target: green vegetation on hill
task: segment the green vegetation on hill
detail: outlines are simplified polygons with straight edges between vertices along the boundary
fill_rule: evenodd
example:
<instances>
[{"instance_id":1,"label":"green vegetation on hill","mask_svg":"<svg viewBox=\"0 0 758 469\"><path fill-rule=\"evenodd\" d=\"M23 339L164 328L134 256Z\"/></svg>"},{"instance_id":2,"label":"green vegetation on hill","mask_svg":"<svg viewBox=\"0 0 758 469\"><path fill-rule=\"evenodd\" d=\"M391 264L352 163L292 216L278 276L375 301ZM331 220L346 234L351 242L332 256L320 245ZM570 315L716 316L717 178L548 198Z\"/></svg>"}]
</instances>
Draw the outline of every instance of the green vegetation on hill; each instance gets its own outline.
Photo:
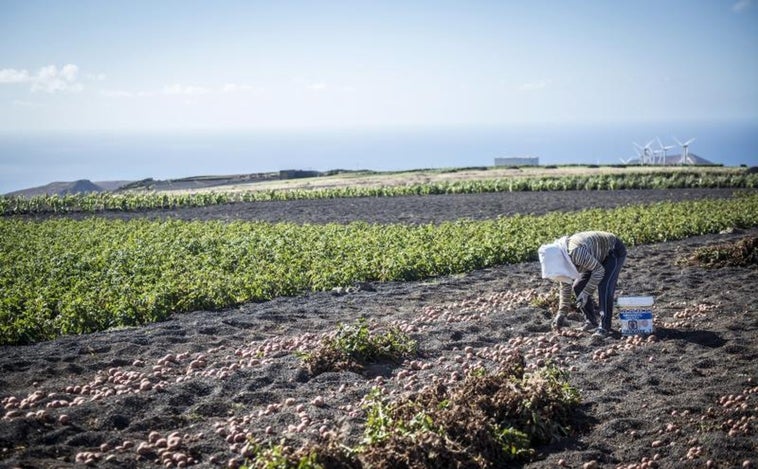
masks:
<instances>
[{"instance_id":1,"label":"green vegetation on hill","mask_svg":"<svg viewBox=\"0 0 758 469\"><path fill-rule=\"evenodd\" d=\"M0 215L82 212L92 213L105 210L126 211L150 209L168 209L260 201L339 198L356 197L386 197L416 195L462 194L523 191L608 190L698 188L758 188L758 175L745 170L725 172L723 168L699 168L685 171L657 171L659 172L554 176L516 176L503 178L431 182L427 183L361 187L357 186L332 188L304 189L254 190L240 192L170 193L165 192L129 193L112 193L108 192L30 197L0 197Z\"/></svg>"},{"instance_id":2,"label":"green vegetation on hill","mask_svg":"<svg viewBox=\"0 0 758 469\"><path fill-rule=\"evenodd\" d=\"M51 339L64 334L80 334L116 327L134 326L161 320L171 314L204 309L218 309L250 301L261 301L311 290L326 290L360 281L414 280L467 271L504 263L516 263L535 259L538 244L575 230L602 229L618 233L629 245L670 240L737 227L758 226L758 195L754 194L730 199L632 206L608 210L589 210L576 213L553 213L542 216L518 216L481 221L464 220L436 225L375 225L359 222L343 225L298 225L289 223L152 221L142 219L127 221L92 218L81 221L55 219L39 222L5 218L0 220L0 344L19 344Z\"/></svg>"}]
</instances>

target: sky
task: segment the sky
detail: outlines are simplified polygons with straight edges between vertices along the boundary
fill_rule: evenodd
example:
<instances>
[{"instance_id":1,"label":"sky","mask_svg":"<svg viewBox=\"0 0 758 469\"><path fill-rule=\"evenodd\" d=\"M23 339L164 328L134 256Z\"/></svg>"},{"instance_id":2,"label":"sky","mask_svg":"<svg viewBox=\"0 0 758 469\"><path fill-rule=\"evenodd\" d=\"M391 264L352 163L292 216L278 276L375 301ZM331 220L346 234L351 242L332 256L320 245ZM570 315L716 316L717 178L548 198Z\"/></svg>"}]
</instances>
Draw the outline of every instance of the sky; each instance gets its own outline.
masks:
<instances>
[{"instance_id":1,"label":"sky","mask_svg":"<svg viewBox=\"0 0 758 469\"><path fill-rule=\"evenodd\" d=\"M504 125L516 123L555 123L632 122L664 120L742 120L758 123L758 0L686 0L362 1L199 1L187 0L73 1L0 0L0 132L13 133L48 131L138 131L348 128Z\"/></svg>"}]
</instances>

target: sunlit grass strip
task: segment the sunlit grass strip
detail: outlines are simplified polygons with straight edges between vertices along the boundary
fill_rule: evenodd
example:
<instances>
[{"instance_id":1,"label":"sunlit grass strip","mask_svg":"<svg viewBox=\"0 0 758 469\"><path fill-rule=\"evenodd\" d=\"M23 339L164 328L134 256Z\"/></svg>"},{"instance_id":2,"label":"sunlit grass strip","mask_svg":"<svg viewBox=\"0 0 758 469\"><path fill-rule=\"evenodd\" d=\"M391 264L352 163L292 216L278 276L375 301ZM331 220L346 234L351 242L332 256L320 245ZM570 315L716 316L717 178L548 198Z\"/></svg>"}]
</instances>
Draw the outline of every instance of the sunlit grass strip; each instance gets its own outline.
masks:
<instances>
[{"instance_id":1,"label":"sunlit grass strip","mask_svg":"<svg viewBox=\"0 0 758 469\"><path fill-rule=\"evenodd\" d=\"M123 221L92 218L81 221L57 219L40 222L0 219L0 344L25 343L116 327L139 325L165 319L170 313L206 309L217 309L251 301L261 301L311 290L325 290L359 281L413 280L469 271L498 264L522 262L535 259L539 244L572 231L594 229L616 232L630 245L670 240L737 227L758 226L758 194L727 199L694 201L533 216L518 216L482 221L459 221L433 225L376 225L359 222L343 225L299 225L291 223L152 221L142 219Z\"/></svg>"},{"instance_id":2,"label":"sunlit grass strip","mask_svg":"<svg viewBox=\"0 0 758 469\"><path fill-rule=\"evenodd\" d=\"M121 211L132 211L150 209L171 209L185 207L199 207L243 202L364 197L387 197L417 195L488 193L497 192L591 190L673 189L680 188L758 188L758 174L751 174L744 170L724 173L723 167L717 170L701 169L694 171L664 171L652 173L632 173L596 175L575 175L556 177L532 176L479 180L445 181L432 183L369 187L264 190L241 192L167 193L99 193L26 197L0 197L0 215L78 212L93 213L106 210Z\"/></svg>"}]
</instances>

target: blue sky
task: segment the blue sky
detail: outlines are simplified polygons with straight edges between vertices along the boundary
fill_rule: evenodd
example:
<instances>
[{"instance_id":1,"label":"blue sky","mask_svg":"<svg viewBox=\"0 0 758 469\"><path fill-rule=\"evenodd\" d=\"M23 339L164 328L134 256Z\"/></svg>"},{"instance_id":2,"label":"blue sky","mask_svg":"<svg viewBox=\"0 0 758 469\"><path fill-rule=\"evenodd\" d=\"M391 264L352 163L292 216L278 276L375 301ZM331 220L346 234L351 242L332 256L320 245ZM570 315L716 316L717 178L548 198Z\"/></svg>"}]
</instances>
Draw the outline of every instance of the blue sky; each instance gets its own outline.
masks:
<instances>
[{"instance_id":1,"label":"blue sky","mask_svg":"<svg viewBox=\"0 0 758 469\"><path fill-rule=\"evenodd\" d=\"M758 0L564 1L157 1L0 1L0 131L83 130L272 129L460 125L505 125L515 123L573 123L732 119L758 121Z\"/></svg>"}]
</instances>

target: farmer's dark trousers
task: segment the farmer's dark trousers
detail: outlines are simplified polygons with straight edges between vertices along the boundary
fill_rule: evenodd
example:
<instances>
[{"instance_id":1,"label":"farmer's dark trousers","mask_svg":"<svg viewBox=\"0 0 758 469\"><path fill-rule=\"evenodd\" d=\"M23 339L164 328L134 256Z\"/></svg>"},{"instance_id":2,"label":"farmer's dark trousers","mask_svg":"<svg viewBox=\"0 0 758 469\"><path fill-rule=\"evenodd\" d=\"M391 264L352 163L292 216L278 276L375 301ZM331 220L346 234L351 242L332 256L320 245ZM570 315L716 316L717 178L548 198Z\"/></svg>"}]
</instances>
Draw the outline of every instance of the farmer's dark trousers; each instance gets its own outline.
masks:
<instances>
[{"instance_id":1,"label":"farmer's dark trousers","mask_svg":"<svg viewBox=\"0 0 758 469\"><path fill-rule=\"evenodd\" d=\"M599 306L600 310L603 314L601 318L601 327L606 330L610 330L613 314L614 297L619 273L625 261L627 253L625 245L618 239L614 246L602 263L605 273L598 286ZM590 299L582 311L588 321L595 325L598 324L597 312L595 310L594 300ZM582 273L580 277L574 282L573 287L574 293L577 295L583 291L586 284L591 276L591 272L587 271Z\"/></svg>"}]
</instances>

